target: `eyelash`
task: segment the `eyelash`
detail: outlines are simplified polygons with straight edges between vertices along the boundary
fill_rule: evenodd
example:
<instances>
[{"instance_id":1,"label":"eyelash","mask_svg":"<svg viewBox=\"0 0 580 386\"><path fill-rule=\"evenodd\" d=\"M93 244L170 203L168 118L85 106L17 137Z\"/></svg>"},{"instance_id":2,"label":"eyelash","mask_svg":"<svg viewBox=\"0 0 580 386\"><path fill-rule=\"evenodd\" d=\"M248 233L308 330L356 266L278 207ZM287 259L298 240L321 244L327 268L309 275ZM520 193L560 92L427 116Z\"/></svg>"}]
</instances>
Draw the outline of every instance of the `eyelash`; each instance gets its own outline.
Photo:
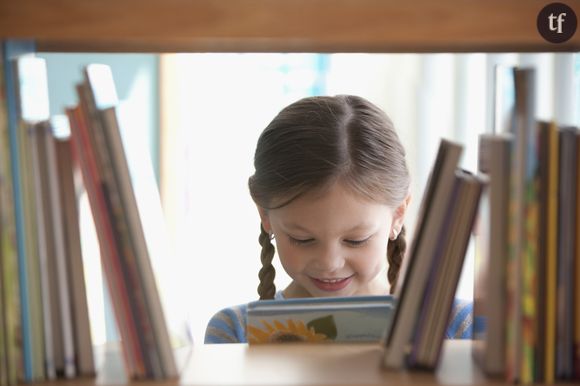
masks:
<instances>
[{"instance_id":1,"label":"eyelash","mask_svg":"<svg viewBox=\"0 0 580 386\"><path fill-rule=\"evenodd\" d=\"M313 241L315 239L307 239L301 240L303 239L297 239L293 237L289 236L290 241L294 244L297 245L305 245Z\"/></svg>"},{"instance_id":2,"label":"eyelash","mask_svg":"<svg viewBox=\"0 0 580 386\"><path fill-rule=\"evenodd\" d=\"M343 240L347 243L354 247L359 247L366 244L369 241L370 237L367 238L362 240Z\"/></svg>"},{"instance_id":3,"label":"eyelash","mask_svg":"<svg viewBox=\"0 0 580 386\"><path fill-rule=\"evenodd\" d=\"M367 238L362 240L344 240L346 243L354 247L359 247L367 243L370 239L370 237ZM293 244L298 245L302 245L300 246L306 245L314 241L314 239L297 239L290 236L289 237L290 240Z\"/></svg>"}]
</instances>

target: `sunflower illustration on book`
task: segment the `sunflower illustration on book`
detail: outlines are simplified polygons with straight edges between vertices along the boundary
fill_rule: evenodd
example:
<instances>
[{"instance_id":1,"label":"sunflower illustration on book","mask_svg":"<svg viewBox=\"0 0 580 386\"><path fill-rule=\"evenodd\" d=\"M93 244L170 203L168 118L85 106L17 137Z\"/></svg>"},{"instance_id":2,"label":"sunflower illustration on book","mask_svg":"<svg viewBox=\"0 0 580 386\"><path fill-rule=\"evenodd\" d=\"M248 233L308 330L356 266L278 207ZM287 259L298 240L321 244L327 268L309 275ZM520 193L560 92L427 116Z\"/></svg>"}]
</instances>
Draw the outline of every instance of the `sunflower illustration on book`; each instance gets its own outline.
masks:
<instances>
[{"instance_id":1,"label":"sunflower illustration on book","mask_svg":"<svg viewBox=\"0 0 580 386\"><path fill-rule=\"evenodd\" d=\"M315 343L333 340L336 336L336 327L332 315L316 319L306 324L300 320L287 320L285 325L283 321L274 320L271 322L260 320L264 328L260 328L250 325L248 327L248 340L250 344L271 343L300 342L308 342Z\"/></svg>"}]
</instances>

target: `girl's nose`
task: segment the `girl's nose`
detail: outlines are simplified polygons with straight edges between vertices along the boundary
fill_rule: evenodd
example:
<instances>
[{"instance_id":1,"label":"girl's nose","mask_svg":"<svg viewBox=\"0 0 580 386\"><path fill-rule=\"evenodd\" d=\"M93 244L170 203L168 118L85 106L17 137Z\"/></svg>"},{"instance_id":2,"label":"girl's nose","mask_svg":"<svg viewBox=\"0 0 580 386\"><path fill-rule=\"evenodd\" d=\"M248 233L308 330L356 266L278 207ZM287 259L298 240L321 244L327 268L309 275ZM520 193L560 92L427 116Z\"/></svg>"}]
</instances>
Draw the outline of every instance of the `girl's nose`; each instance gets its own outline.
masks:
<instances>
[{"instance_id":1,"label":"girl's nose","mask_svg":"<svg viewBox=\"0 0 580 386\"><path fill-rule=\"evenodd\" d=\"M341 269L344 265L344 259L340 248L333 245L326 245L321 247L319 252L315 258L314 262L317 269L322 273L329 273L337 271Z\"/></svg>"}]
</instances>

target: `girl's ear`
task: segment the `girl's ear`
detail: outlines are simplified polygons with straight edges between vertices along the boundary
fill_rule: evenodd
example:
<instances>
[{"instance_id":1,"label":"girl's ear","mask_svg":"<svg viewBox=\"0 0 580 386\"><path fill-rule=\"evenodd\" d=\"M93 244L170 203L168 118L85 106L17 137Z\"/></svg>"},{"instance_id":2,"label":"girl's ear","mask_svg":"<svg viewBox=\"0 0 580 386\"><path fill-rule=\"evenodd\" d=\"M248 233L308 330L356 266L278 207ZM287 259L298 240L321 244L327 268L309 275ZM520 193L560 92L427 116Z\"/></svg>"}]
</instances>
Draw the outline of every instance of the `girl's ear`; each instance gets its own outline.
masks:
<instances>
[{"instance_id":1,"label":"girl's ear","mask_svg":"<svg viewBox=\"0 0 580 386\"><path fill-rule=\"evenodd\" d=\"M268 211L262 207L258 205L257 206L257 207L259 214L261 220L262 226L267 233L271 234L272 232Z\"/></svg>"},{"instance_id":2,"label":"girl's ear","mask_svg":"<svg viewBox=\"0 0 580 386\"><path fill-rule=\"evenodd\" d=\"M393 220L391 230L395 230L397 234L400 232L403 226L406 212L411 200L410 192L400 205L396 209L393 215Z\"/></svg>"}]
</instances>

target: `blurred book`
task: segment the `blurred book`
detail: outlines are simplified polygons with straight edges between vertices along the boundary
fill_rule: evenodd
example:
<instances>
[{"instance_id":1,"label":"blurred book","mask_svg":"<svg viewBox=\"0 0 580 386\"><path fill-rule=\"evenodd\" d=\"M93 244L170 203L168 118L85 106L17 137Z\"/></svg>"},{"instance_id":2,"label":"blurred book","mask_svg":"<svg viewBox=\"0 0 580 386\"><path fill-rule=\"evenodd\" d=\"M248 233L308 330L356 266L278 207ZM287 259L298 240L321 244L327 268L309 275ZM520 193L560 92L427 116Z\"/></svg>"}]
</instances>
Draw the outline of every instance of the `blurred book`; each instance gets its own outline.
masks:
<instances>
[{"instance_id":1,"label":"blurred book","mask_svg":"<svg viewBox=\"0 0 580 386\"><path fill-rule=\"evenodd\" d=\"M560 144L560 166L558 208L559 222L558 249L560 254L558 263L557 316L556 358L556 378L561 379L572 379L574 374L574 355L573 351L574 335L574 310L579 304L578 299L574 299L574 281L578 279L574 277L576 251L576 208L578 201L577 183L578 175L578 139L578 129L574 127L564 127L559 130Z\"/></svg>"},{"instance_id":2,"label":"blurred book","mask_svg":"<svg viewBox=\"0 0 580 386\"><path fill-rule=\"evenodd\" d=\"M487 374L504 375L507 381L528 384L536 382L552 383L559 380L580 379L580 312L577 306L580 295L579 233L580 214L579 203L580 179L579 128L559 126L557 122L538 121L535 116L536 86L536 72L530 68L507 67L502 69L503 89L513 91L496 100L506 106L495 106L503 118L496 121L496 132L510 133L511 145L500 134L480 136L480 171L487 174L490 179L490 190L481 209L478 231L478 246L474 295L476 332L473 354L480 366ZM504 245L507 232L507 255Z\"/></svg>"},{"instance_id":3,"label":"blurred book","mask_svg":"<svg viewBox=\"0 0 580 386\"><path fill-rule=\"evenodd\" d=\"M474 291L474 329L473 356L488 375L503 375L505 371L505 325L506 272L509 253L507 235L508 219L508 202L506 198L509 194L512 136L507 134L487 135L479 136L479 152L478 171L489 178L489 185L482 198L476 229L476 245Z\"/></svg>"},{"instance_id":4,"label":"blurred book","mask_svg":"<svg viewBox=\"0 0 580 386\"><path fill-rule=\"evenodd\" d=\"M398 288L396 294L397 302L390 330L385 341L386 350L383 360L384 367L399 369L406 366L428 368L435 368L438 362L459 278L481 194L485 181L480 177L458 169L459 158L463 148L460 144L442 139L438 151L421 203L416 229L408 255L404 261L402 285Z\"/></svg>"},{"instance_id":5,"label":"blurred book","mask_svg":"<svg viewBox=\"0 0 580 386\"><path fill-rule=\"evenodd\" d=\"M168 322L166 307L168 297L175 303L182 295L166 289L175 283L169 282L165 273L171 261L171 255L167 241L162 209L150 159L146 149L138 149L138 154L127 144L120 116L120 107L111 70L107 65L91 64L84 69L84 81L77 86L80 105L66 110L71 123L71 137L74 151L78 157L98 236L105 277L111 297L114 314L121 340L127 373L131 379L165 379L178 377L178 372L172 348L190 344L186 320L176 328L174 323Z\"/></svg>"},{"instance_id":6,"label":"blurred book","mask_svg":"<svg viewBox=\"0 0 580 386\"><path fill-rule=\"evenodd\" d=\"M456 170L452 191L449 199L453 204L448 208L443 225L439 232L439 239L433 254L427 285L414 331L409 354L406 361L407 366L428 369L435 369L439 362L444 339L446 337L448 321L452 315L456 292L479 205L481 195L486 187L488 179L482 175L476 175L464 170Z\"/></svg>"}]
</instances>

